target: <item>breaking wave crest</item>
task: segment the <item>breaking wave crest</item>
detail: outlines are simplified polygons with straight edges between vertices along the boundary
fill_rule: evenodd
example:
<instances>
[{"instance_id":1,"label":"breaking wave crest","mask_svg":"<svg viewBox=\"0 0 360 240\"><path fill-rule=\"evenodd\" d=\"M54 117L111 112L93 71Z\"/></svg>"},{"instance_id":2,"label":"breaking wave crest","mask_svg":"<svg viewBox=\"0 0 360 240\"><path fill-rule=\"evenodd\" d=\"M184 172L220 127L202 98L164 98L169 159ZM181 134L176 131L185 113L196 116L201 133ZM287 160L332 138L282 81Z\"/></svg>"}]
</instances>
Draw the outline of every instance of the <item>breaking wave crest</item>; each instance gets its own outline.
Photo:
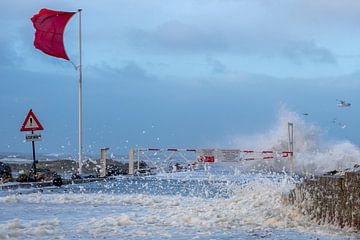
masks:
<instances>
[{"instance_id":1,"label":"breaking wave crest","mask_svg":"<svg viewBox=\"0 0 360 240\"><path fill-rule=\"evenodd\" d=\"M250 136L242 136L236 137L233 141L236 147L260 149L269 149L279 151L288 150L288 123L293 123L294 127L294 154L295 164L294 172L301 174L321 174L328 171L337 170L343 170L354 167L355 164L360 164L360 152L359 148L347 140L333 141L327 140L323 131L320 127L308 122L298 113L287 110L283 105L279 111L277 120L271 129L267 132ZM247 166L261 170L268 170L281 171L289 167L286 159L280 159L271 162L251 163L247 164Z\"/></svg>"}]
</instances>

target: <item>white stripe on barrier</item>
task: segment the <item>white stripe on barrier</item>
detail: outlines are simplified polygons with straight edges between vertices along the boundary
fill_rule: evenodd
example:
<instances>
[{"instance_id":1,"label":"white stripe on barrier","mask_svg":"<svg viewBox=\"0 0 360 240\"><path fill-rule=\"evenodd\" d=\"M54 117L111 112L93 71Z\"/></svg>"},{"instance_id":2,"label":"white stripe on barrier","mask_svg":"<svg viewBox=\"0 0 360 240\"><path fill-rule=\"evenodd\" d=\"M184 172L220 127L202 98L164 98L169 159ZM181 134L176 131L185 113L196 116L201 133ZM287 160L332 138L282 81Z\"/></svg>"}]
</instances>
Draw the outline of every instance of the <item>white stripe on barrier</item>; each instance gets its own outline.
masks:
<instances>
[{"instance_id":1,"label":"white stripe on barrier","mask_svg":"<svg viewBox=\"0 0 360 240\"><path fill-rule=\"evenodd\" d=\"M163 169L173 169L173 171L190 168L191 167L192 169L195 165L212 163L217 162L238 162L245 161L264 160L280 158L285 158L293 156L293 152L289 151L285 151L279 152L271 150L258 151L252 150L226 149L193 149L171 148L137 148L133 150L138 153L138 167L137 171L145 170L147 171ZM162 162L168 162L175 154L179 154L181 158L189 162L194 160L189 159L182 153L187 152L194 152L196 155L196 161L186 164L181 164L177 163L173 165L162 165L158 166L146 167L141 169L139 168L140 154L145 157L149 161L154 161L150 157L145 154L150 151L157 152L168 152L167 156L165 155L166 159Z\"/></svg>"},{"instance_id":2,"label":"white stripe on barrier","mask_svg":"<svg viewBox=\"0 0 360 240\"><path fill-rule=\"evenodd\" d=\"M189 149L171 148L137 148L134 150L141 151L150 151L173 152L195 152L203 150L204 149ZM237 151L241 153L248 153L267 154L284 154L284 155L288 154L292 154L292 152L288 151L278 152L270 150L259 151L251 150L238 150L230 149L233 151ZM226 152L226 149L211 149L214 150L225 150Z\"/></svg>"}]
</instances>

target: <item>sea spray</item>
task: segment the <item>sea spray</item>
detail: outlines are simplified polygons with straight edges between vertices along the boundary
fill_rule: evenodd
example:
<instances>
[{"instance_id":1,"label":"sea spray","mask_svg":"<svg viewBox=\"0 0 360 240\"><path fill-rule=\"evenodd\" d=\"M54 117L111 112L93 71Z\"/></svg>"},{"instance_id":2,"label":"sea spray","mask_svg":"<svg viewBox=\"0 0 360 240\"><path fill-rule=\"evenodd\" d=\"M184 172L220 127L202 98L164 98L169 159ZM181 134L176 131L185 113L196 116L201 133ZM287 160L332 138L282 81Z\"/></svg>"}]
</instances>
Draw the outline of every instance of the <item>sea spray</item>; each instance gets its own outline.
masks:
<instances>
[{"instance_id":1,"label":"sea spray","mask_svg":"<svg viewBox=\"0 0 360 240\"><path fill-rule=\"evenodd\" d=\"M35 218L42 216L41 211L48 210L57 213L60 222L66 222L67 226L60 226L54 225L51 231L60 232L66 235L67 231L75 231L79 236L106 237L114 238L123 236L130 237L175 237L175 233L183 238L188 234L193 235L214 236L215 233L223 233L225 239L231 236L243 236L249 232L272 233L276 229L287 232L291 231L304 232L321 231L321 234L336 234L326 226L319 227L304 216L297 209L283 204L282 195L294 187L296 181L290 176L283 173L250 173L237 176L236 180L230 175L221 176L214 172L208 176L204 175L202 181L192 181L190 186L187 180L181 180L183 174L173 174L171 185L167 190L172 192L158 192L154 194L154 189L149 185L158 183L154 181L148 181L148 187L144 188L142 193L133 193L133 188L137 188L139 182L146 182L146 178L127 185L127 192L117 193L96 193L97 186L92 190L94 182L83 186L87 189L82 193L74 185L72 193L63 192L65 189L48 189L41 193L20 194L11 196L17 201L8 201L8 196L0 197L0 204L6 204L9 209L14 209L18 206L40 206L31 210ZM212 191L213 185L227 189L228 195L201 194L189 191L188 195L178 194L184 184L188 188L196 187L202 191ZM26 229L21 231L23 237L30 236L28 227L33 226L26 220L21 220L21 224ZM37 231L38 236L46 236L50 231ZM119 184L123 184L124 179L118 179ZM158 177L160 182L164 182L163 177ZM10 210L8 214L14 214L14 210ZM114 188L120 186L115 184ZM217 181L221 177L221 182ZM165 182L170 180L165 178ZM3 216L7 215L6 211Z\"/></svg>"},{"instance_id":2,"label":"sea spray","mask_svg":"<svg viewBox=\"0 0 360 240\"><path fill-rule=\"evenodd\" d=\"M247 148L258 150L265 150L284 151L288 150L288 135L287 126L289 122L294 123L294 140L295 148L294 152L295 166L294 172L302 175L307 174L322 174L328 171L337 170L342 170L353 167L356 164L360 164L360 152L359 148L347 140L341 140L337 141L325 139L323 130L318 126L305 120L302 116L295 112L290 111L283 105L278 112L278 117L275 123L267 132L250 136L238 136L233 139L234 147L242 149ZM242 164L242 168L249 170L253 169L259 171L265 170L272 171L283 171L284 167L289 172L288 162L288 158L280 158L270 161L261 160Z\"/></svg>"}]
</instances>

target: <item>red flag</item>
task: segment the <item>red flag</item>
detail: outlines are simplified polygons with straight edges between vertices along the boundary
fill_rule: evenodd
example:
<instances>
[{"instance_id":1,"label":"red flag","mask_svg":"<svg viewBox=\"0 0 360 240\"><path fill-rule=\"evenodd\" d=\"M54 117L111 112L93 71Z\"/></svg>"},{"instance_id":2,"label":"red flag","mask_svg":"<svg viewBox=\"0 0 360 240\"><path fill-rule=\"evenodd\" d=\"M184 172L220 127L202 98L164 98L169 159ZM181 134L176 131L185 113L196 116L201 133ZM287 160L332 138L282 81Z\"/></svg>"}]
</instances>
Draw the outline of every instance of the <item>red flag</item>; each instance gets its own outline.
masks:
<instances>
[{"instance_id":1,"label":"red flag","mask_svg":"<svg viewBox=\"0 0 360 240\"><path fill-rule=\"evenodd\" d=\"M34 46L45 53L52 56L69 60L69 58L66 53L63 42L63 35L66 25L69 20L76 12L70 12L56 11L45 9L41 9L38 14L35 14L31 19L36 30L35 35Z\"/></svg>"}]
</instances>

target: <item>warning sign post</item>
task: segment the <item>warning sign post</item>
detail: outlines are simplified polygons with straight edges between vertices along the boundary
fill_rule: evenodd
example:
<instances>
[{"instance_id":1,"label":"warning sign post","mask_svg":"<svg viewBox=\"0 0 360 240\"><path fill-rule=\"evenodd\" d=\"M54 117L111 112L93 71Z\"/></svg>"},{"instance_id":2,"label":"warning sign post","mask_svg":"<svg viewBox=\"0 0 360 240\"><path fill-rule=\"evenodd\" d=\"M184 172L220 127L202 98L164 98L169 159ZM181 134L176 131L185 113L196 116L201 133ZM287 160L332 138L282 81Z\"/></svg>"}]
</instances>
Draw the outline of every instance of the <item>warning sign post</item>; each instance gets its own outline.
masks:
<instances>
[{"instance_id":1,"label":"warning sign post","mask_svg":"<svg viewBox=\"0 0 360 240\"><path fill-rule=\"evenodd\" d=\"M32 109L31 108L25 119L20 130L21 131L31 131L31 134L27 135L26 136L26 140L27 142L30 141L32 142L33 160L33 170L35 181L36 179L36 165L35 146L35 141L41 141L42 139L40 134L34 134L34 131L39 130L44 130L44 129L41 124L38 120L35 115L32 111Z\"/></svg>"}]
</instances>

